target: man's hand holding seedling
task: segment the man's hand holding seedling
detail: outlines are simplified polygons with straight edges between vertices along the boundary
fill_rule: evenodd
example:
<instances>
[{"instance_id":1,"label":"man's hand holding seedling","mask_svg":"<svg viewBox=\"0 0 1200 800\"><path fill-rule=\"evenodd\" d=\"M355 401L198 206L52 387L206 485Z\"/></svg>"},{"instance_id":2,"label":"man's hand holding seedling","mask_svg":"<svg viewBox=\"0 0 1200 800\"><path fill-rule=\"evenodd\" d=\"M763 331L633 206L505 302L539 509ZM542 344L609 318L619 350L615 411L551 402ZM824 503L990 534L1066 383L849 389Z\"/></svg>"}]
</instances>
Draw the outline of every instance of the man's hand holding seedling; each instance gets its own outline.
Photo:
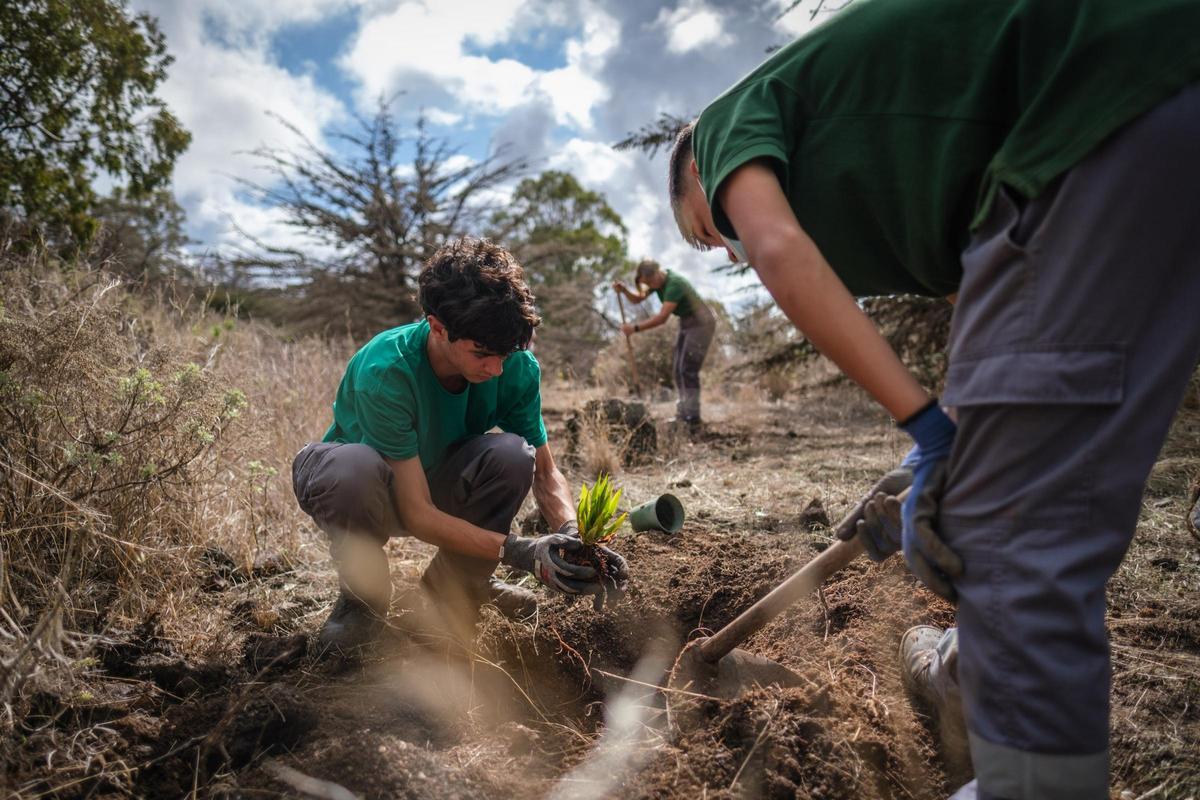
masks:
<instances>
[{"instance_id":1,"label":"man's hand holding seedling","mask_svg":"<svg viewBox=\"0 0 1200 800\"><path fill-rule=\"evenodd\" d=\"M576 510L578 519L565 522L556 533L530 539L508 534L501 552L501 563L533 573L546 587L570 596L589 594L593 596L595 611L601 610L606 600L611 604L620 601L624 596L628 580L627 564L624 558L603 544L614 537L626 518L625 514L615 516L622 491L613 488L608 476L604 475L591 487L583 486Z\"/></svg>"},{"instance_id":2,"label":"man's hand holding seedling","mask_svg":"<svg viewBox=\"0 0 1200 800\"><path fill-rule=\"evenodd\" d=\"M570 595L594 593L600 590L596 570L591 566L573 563L567 559L567 554L581 551L585 547L578 538L561 530L559 532L534 538L523 538L511 533L505 539L501 553L501 562L512 567L532 573L542 584L556 591Z\"/></svg>"},{"instance_id":3,"label":"man's hand holding seedling","mask_svg":"<svg viewBox=\"0 0 1200 800\"><path fill-rule=\"evenodd\" d=\"M588 567L599 577L583 592L592 594L594 610L601 611L606 600L611 606L618 603L624 598L628 581L627 561L620 555L604 545L594 545L595 553L591 563L604 565L597 574L594 567ZM573 520L564 524L559 531L573 538L582 546L575 551L581 555L574 556L580 560L586 559L589 546L583 541L577 521Z\"/></svg>"}]
</instances>

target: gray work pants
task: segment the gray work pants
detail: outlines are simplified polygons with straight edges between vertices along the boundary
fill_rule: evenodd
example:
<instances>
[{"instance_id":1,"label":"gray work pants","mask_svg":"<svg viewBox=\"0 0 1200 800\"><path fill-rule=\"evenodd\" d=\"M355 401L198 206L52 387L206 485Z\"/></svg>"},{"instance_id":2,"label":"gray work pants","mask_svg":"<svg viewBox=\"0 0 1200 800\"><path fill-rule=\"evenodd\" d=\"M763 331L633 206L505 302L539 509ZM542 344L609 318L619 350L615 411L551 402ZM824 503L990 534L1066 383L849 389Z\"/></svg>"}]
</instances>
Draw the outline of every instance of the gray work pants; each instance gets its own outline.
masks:
<instances>
[{"instance_id":1,"label":"gray work pants","mask_svg":"<svg viewBox=\"0 0 1200 800\"><path fill-rule=\"evenodd\" d=\"M677 419L691 422L700 421L700 397L701 393L700 370L705 359L715 332L715 318L705 305L690 316L680 318L680 326L675 345L673 357L673 375L678 394Z\"/></svg>"},{"instance_id":2,"label":"gray work pants","mask_svg":"<svg viewBox=\"0 0 1200 800\"><path fill-rule=\"evenodd\" d=\"M380 548L392 535L406 535L395 505L392 469L378 452L365 444L310 443L297 454L293 464L293 487L300 506L329 537L332 556L336 562L349 537L372 542ZM508 432L469 437L452 446L439 466L427 474L432 500L439 510L485 529L506 535L533 482L534 450L522 437ZM489 579L499 562L467 556L440 548L422 577L422 583L439 598L473 612L487 600Z\"/></svg>"},{"instance_id":3,"label":"gray work pants","mask_svg":"<svg viewBox=\"0 0 1200 800\"><path fill-rule=\"evenodd\" d=\"M1200 87L1190 87L1121 130L1037 199L1021 204L1004 194L963 255L964 276L952 324L945 404L957 408L958 427L940 519L942 534L966 564L958 588L959 676L980 798L1107 799L1110 668L1105 622L1105 585L1128 549L1138 518L1143 488L1200 355Z\"/></svg>"}]
</instances>

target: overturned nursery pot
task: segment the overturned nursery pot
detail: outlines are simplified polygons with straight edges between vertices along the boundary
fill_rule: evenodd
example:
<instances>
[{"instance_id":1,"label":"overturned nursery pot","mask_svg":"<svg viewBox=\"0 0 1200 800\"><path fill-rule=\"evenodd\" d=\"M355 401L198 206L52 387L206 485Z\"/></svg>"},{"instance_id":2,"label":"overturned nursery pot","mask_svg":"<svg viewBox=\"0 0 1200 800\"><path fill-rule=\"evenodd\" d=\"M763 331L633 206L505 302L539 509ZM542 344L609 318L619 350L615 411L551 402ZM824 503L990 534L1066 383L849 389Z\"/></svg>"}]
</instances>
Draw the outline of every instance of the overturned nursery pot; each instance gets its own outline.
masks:
<instances>
[{"instance_id":1,"label":"overturned nursery pot","mask_svg":"<svg viewBox=\"0 0 1200 800\"><path fill-rule=\"evenodd\" d=\"M664 494L635 508L630 514L630 523L634 531L660 530L669 533L676 533L682 528L684 517L684 510L681 502L674 495Z\"/></svg>"}]
</instances>

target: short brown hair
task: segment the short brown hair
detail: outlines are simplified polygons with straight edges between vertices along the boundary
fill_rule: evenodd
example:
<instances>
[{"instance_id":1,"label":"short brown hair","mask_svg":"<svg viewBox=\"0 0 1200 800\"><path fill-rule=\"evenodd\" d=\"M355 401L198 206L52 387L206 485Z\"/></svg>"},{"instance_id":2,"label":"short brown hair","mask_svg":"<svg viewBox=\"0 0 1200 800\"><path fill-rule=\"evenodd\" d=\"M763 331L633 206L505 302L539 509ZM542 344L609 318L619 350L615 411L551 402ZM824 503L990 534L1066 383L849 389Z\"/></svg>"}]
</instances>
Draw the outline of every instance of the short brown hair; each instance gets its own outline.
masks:
<instances>
[{"instance_id":1,"label":"short brown hair","mask_svg":"<svg viewBox=\"0 0 1200 800\"><path fill-rule=\"evenodd\" d=\"M668 172L668 191L671 204L674 208L683 197L686 184L686 175L688 166L693 157L693 135L696 122L693 121L682 127L677 134L669 157Z\"/></svg>"},{"instance_id":2,"label":"short brown hair","mask_svg":"<svg viewBox=\"0 0 1200 800\"><path fill-rule=\"evenodd\" d=\"M670 154L668 168L668 191L671 208L680 233L686 242L693 247L702 250L710 250L710 246L699 239L694 231L685 223L681 214L681 205L688 183L688 168L694 158L693 137L696 121L692 121L679 130Z\"/></svg>"},{"instance_id":3,"label":"short brown hair","mask_svg":"<svg viewBox=\"0 0 1200 800\"><path fill-rule=\"evenodd\" d=\"M542 322L535 309L533 295L524 281L523 270L514 257L504 248L486 239L463 237L442 245L426 263L419 277L419 301L426 315L436 317L446 327L450 340L467 339L474 341L489 352L502 355L528 348L534 329Z\"/></svg>"},{"instance_id":4,"label":"short brown hair","mask_svg":"<svg viewBox=\"0 0 1200 800\"><path fill-rule=\"evenodd\" d=\"M647 284L646 279L652 275L659 273L661 269L660 263L651 259L647 258L639 262L635 271L635 282L639 285Z\"/></svg>"}]
</instances>

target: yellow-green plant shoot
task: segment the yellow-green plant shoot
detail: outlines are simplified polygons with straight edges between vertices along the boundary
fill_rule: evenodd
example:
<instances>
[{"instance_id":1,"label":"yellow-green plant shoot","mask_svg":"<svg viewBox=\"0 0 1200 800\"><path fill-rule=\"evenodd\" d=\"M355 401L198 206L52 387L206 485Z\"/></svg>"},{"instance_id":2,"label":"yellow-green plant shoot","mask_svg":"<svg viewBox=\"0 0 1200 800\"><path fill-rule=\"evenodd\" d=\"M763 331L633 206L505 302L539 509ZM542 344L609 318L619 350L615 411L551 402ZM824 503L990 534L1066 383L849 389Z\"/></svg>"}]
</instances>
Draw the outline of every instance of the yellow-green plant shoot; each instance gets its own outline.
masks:
<instances>
[{"instance_id":1,"label":"yellow-green plant shoot","mask_svg":"<svg viewBox=\"0 0 1200 800\"><path fill-rule=\"evenodd\" d=\"M612 539L626 518L627 513L614 518L622 492L614 487L608 474L602 474L591 488L583 483L577 507L577 521L581 540L588 545L600 545Z\"/></svg>"}]
</instances>

